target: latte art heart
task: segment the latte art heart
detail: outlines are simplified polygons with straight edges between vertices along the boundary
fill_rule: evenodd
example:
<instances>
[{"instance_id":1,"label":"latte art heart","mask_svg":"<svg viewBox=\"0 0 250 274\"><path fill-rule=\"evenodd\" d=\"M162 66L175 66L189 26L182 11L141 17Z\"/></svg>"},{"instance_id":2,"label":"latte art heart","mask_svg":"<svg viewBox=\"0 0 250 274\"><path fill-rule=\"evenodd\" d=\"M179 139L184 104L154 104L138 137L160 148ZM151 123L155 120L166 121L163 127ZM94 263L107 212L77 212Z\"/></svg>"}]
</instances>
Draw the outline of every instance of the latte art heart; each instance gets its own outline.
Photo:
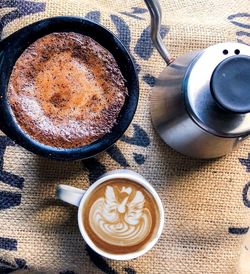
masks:
<instances>
[{"instance_id":1,"label":"latte art heart","mask_svg":"<svg viewBox=\"0 0 250 274\"><path fill-rule=\"evenodd\" d=\"M152 226L152 217L149 209L145 207L145 197L142 192L131 187L122 186L119 190L114 190L114 187L107 185L105 191L105 196L97 199L91 206L89 214L89 223L91 228L100 239L112 245L125 246L133 246L142 242L148 235Z\"/></svg>"}]
</instances>

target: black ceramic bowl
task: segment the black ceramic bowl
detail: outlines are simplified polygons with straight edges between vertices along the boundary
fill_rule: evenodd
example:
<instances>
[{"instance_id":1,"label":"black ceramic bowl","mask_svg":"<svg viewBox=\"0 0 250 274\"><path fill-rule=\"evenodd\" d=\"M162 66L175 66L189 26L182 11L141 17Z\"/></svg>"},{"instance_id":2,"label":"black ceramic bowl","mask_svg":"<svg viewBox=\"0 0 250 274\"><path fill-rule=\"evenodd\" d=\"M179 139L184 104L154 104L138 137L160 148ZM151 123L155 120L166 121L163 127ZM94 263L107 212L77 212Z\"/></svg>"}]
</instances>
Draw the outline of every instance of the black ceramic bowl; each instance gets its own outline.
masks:
<instances>
[{"instance_id":1,"label":"black ceramic bowl","mask_svg":"<svg viewBox=\"0 0 250 274\"><path fill-rule=\"evenodd\" d=\"M77 17L53 17L34 23L23 28L1 41L0 46L0 128L4 133L21 146L39 155L54 159L63 160L73 160L89 158L105 150L112 145L121 137L128 127L132 120L136 110L139 94L139 85L137 75L133 61L130 55L123 45L115 35L103 27L91 21ZM49 146L39 143L33 139L19 127L14 117L7 99L7 91L9 79L14 65L17 59L28 46L39 38L53 32L74 32L86 35L92 38L109 51L114 57L126 81L128 92L124 105L120 113L116 123L110 132L96 141L88 145L82 147L69 149L62 149Z\"/></svg>"}]
</instances>

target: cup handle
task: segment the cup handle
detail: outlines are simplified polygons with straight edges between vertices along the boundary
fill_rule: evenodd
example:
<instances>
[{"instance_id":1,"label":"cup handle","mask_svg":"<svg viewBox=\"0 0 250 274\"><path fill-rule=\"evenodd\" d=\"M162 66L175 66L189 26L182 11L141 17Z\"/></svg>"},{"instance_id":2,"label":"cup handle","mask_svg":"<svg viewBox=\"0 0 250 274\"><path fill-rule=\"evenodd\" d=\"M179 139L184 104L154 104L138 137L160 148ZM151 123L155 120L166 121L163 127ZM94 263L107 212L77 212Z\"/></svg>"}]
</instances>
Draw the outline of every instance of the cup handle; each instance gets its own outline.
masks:
<instances>
[{"instance_id":1,"label":"cup handle","mask_svg":"<svg viewBox=\"0 0 250 274\"><path fill-rule=\"evenodd\" d=\"M56 191L56 198L61 200L72 205L79 207L81 200L83 196L86 191L81 189L66 185L61 185L63 184L59 185L58 184Z\"/></svg>"}]
</instances>

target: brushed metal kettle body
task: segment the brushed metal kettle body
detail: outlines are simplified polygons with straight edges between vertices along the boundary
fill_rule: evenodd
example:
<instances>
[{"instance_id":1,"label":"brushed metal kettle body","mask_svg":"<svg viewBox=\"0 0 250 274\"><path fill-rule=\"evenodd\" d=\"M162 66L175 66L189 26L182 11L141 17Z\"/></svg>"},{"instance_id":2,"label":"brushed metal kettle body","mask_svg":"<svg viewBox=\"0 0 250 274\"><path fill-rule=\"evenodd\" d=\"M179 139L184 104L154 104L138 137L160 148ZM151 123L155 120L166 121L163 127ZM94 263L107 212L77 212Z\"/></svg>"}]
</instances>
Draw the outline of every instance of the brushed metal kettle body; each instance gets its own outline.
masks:
<instances>
[{"instance_id":1,"label":"brushed metal kettle body","mask_svg":"<svg viewBox=\"0 0 250 274\"><path fill-rule=\"evenodd\" d=\"M250 65L250 47L246 45L237 43L223 43L215 45L203 50L188 53L179 57L174 60L170 55L163 43L159 34L161 18L161 11L160 6L157 0L145 0L151 15L151 37L155 46L166 62L167 66L160 75L151 93L151 116L154 127L166 144L181 153L192 157L205 159L221 157L232 151L235 148L250 134L250 111L249 107L250 103L248 95L246 95L245 103L241 100L239 105L237 99L229 101L228 96L232 94L226 94L224 85L228 82L231 86L229 79L222 83L221 77L233 73L234 78L235 70L232 71L232 67L236 68L235 62L242 69ZM236 85L243 86L244 90L249 82L247 79L243 84L239 84L234 81L232 85L238 90ZM214 94L210 89L215 89Z\"/></svg>"}]
</instances>

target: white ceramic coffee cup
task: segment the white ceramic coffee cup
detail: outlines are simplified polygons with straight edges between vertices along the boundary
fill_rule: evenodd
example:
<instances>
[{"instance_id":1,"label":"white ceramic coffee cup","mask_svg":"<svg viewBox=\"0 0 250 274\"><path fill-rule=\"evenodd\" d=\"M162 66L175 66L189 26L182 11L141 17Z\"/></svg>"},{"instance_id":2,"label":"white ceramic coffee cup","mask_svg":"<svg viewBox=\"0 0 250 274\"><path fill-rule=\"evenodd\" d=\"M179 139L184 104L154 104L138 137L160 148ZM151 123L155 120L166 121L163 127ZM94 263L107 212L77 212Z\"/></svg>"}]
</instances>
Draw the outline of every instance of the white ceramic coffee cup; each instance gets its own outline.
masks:
<instances>
[{"instance_id":1,"label":"white ceramic coffee cup","mask_svg":"<svg viewBox=\"0 0 250 274\"><path fill-rule=\"evenodd\" d=\"M56 192L56 197L61 200L70 204L74 205L78 207L78 225L83 238L88 245L97 253L107 258L117 260L129 260L140 256L144 254L152 248L158 241L163 229L164 221L164 211L162 203L156 191L147 180L137 173L129 170L114 170L114 171L106 173L102 176L86 190L82 190L71 186L65 185L58 185ZM118 254L106 252L97 247L93 241L89 237L84 227L83 216L82 212L86 201L88 197L96 187L105 182L112 179L120 179L118 178L131 180L143 186L154 198L159 210L159 225L154 238L146 245L144 249L126 254Z\"/></svg>"}]
</instances>

